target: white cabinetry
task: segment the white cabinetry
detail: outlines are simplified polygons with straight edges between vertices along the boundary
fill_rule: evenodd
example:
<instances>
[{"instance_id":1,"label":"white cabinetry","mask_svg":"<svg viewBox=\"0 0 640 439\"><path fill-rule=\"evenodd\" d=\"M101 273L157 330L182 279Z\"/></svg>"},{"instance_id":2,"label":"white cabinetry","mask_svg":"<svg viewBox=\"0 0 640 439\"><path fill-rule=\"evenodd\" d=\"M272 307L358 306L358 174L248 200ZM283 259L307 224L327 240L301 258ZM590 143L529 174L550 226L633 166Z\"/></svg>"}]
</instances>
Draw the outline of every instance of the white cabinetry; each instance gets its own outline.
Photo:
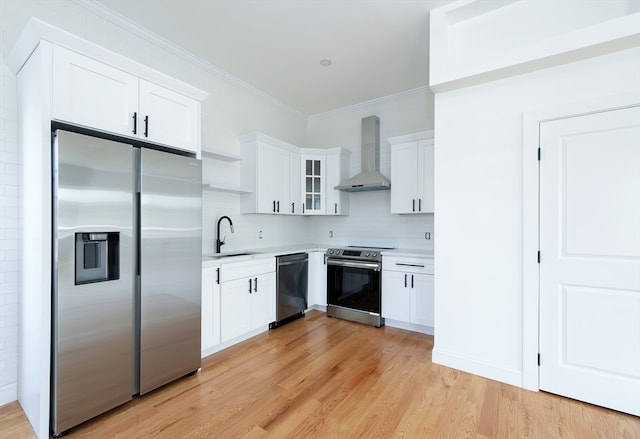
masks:
<instances>
[{"instance_id":1,"label":"white cabinetry","mask_svg":"<svg viewBox=\"0 0 640 439\"><path fill-rule=\"evenodd\" d=\"M327 296L326 292L327 278L327 267L325 261L325 252L309 252L309 258L308 297L308 305L310 308L315 305L323 307L327 307Z\"/></svg>"},{"instance_id":2,"label":"white cabinetry","mask_svg":"<svg viewBox=\"0 0 640 439\"><path fill-rule=\"evenodd\" d=\"M325 186L326 174L326 161L324 155L313 155L306 152L301 154L302 200L303 209L302 213L306 215L316 215L325 213L326 199L325 200L326 192Z\"/></svg>"},{"instance_id":3,"label":"white cabinetry","mask_svg":"<svg viewBox=\"0 0 640 439\"><path fill-rule=\"evenodd\" d=\"M308 215L348 215L348 194L334 189L347 175L348 167L349 151L342 148L318 149L302 149L301 156L301 178L303 214Z\"/></svg>"},{"instance_id":4,"label":"white cabinetry","mask_svg":"<svg viewBox=\"0 0 640 439\"><path fill-rule=\"evenodd\" d=\"M347 192L333 189L348 177L349 155L349 151L341 148L334 148L327 150L326 161L326 215L347 215L349 212L349 196Z\"/></svg>"},{"instance_id":5,"label":"white cabinetry","mask_svg":"<svg viewBox=\"0 0 640 439\"><path fill-rule=\"evenodd\" d=\"M203 356L207 355L212 352L213 348L221 342L220 327L220 266L203 267L202 276L202 294L201 311L202 315L201 322L201 351Z\"/></svg>"},{"instance_id":6,"label":"white cabinetry","mask_svg":"<svg viewBox=\"0 0 640 439\"><path fill-rule=\"evenodd\" d=\"M391 213L405 214L426 213L432 213L434 201L434 153L433 132L429 131L387 139L391 146Z\"/></svg>"},{"instance_id":7,"label":"white cabinetry","mask_svg":"<svg viewBox=\"0 0 640 439\"><path fill-rule=\"evenodd\" d=\"M275 321L275 258L267 258L254 261L247 261L223 264L220 271L221 285L221 341L225 342Z\"/></svg>"},{"instance_id":8,"label":"white cabinetry","mask_svg":"<svg viewBox=\"0 0 640 439\"><path fill-rule=\"evenodd\" d=\"M259 133L254 133L240 138L242 163L241 168L241 176L242 186L255 189L252 193L241 195L241 213L251 213L289 214L291 210L291 195L291 184L290 180L291 168L290 159L297 160L298 148Z\"/></svg>"},{"instance_id":9,"label":"white cabinetry","mask_svg":"<svg viewBox=\"0 0 640 439\"><path fill-rule=\"evenodd\" d=\"M383 256L382 285L382 315L386 318L408 323L424 326L433 327L434 323L434 306L433 259L410 257Z\"/></svg>"},{"instance_id":10,"label":"white cabinetry","mask_svg":"<svg viewBox=\"0 0 640 439\"><path fill-rule=\"evenodd\" d=\"M53 119L155 143L166 145L198 154L200 150L200 101L145 80L104 63L59 46L53 46L52 93L52 115Z\"/></svg>"}]
</instances>

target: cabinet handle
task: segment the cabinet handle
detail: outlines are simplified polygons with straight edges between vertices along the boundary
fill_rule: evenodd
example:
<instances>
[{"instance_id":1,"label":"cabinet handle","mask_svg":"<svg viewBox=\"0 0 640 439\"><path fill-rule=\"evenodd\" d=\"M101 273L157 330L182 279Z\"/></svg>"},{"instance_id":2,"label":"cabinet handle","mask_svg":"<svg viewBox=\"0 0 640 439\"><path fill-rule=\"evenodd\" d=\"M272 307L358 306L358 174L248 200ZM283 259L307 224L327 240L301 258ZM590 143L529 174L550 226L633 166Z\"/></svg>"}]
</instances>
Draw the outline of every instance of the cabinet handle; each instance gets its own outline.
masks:
<instances>
[{"instance_id":1,"label":"cabinet handle","mask_svg":"<svg viewBox=\"0 0 640 439\"><path fill-rule=\"evenodd\" d=\"M148 137L148 133L149 117L147 114L144 119L145 127L144 132L144 136L147 137Z\"/></svg>"},{"instance_id":2,"label":"cabinet handle","mask_svg":"<svg viewBox=\"0 0 640 439\"><path fill-rule=\"evenodd\" d=\"M411 278L411 287L413 290L414 286L414 276L412 273Z\"/></svg>"},{"instance_id":3,"label":"cabinet handle","mask_svg":"<svg viewBox=\"0 0 640 439\"><path fill-rule=\"evenodd\" d=\"M217 274L216 283L219 284L220 284L220 269L219 266L216 270Z\"/></svg>"},{"instance_id":4,"label":"cabinet handle","mask_svg":"<svg viewBox=\"0 0 640 439\"><path fill-rule=\"evenodd\" d=\"M277 201L273 200L273 205L272 212L275 213L276 211L276 202Z\"/></svg>"},{"instance_id":5,"label":"cabinet handle","mask_svg":"<svg viewBox=\"0 0 640 439\"><path fill-rule=\"evenodd\" d=\"M279 201L277 201L276 205L277 203L277 213L281 212L280 211L279 205Z\"/></svg>"},{"instance_id":6,"label":"cabinet handle","mask_svg":"<svg viewBox=\"0 0 640 439\"><path fill-rule=\"evenodd\" d=\"M412 202L412 211L415 212L415 199L413 199Z\"/></svg>"},{"instance_id":7,"label":"cabinet handle","mask_svg":"<svg viewBox=\"0 0 640 439\"><path fill-rule=\"evenodd\" d=\"M404 286L406 289L407 285L407 276L409 275L405 274L404 276L405 284Z\"/></svg>"},{"instance_id":8,"label":"cabinet handle","mask_svg":"<svg viewBox=\"0 0 640 439\"><path fill-rule=\"evenodd\" d=\"M254 292L257 292L257 285L258 285L257 281L257 277L255 278L254 279Z\"/></svg>"},{"instance_id":9,"label":"cabinet handle","mask_svg":"<svg viewBox=\"0 0 640 439\"><path fill-rule=\"evenodd\" d=\"M293 201L291 204L291 213L294 214L295 212L295 207L294 209L295 204Z\"/></svg>"},{"instance_id":10,"label":"cabinet handle","mask_svg":"<svg viewBox=\"0 0 640 439\"><path fill-rule=\"evenodd\" d=\"M337 203L335 203L334 208L334 213L337 214Z\"/></svg>"},{"instance_id":11,"label":"cabinet handle","mask_svg":"<svg viewBox=\"0 0 640 439\"><path fill-rule=\"evenodd\" d=\"M133 115L133 131L132 131L135 136L137 133L137 112L134 112Z\"/></svg>"},{"instance_id":12,"label":"cabinet handle","mask_svg":"<svg viewBox=\"0 0 640 439\"><path fill-rule=\"evenodd\" d=\"M249 292L251 295L252 291L252 280L250 277L249 282Z\"/></svg>"},{"instance_id":13,"label":"cabinet handle","mask_svg":"<svg viewBox=\"0 0 640 439\"><path fill-rule=\"evenodd\" d=\"M421 213L421 199L418 199L418 209Z\"/></svg>"},{"instance_id":14,"label":"cabinet handle","mask_svg":"<svg viewBox=\"0 0 640 439\"><path fill-rule=\"evenodd\" d=\"M302 208L302 212L304 215L305 211L305 205L303 201Z\"/></svg>"}]
</instances>

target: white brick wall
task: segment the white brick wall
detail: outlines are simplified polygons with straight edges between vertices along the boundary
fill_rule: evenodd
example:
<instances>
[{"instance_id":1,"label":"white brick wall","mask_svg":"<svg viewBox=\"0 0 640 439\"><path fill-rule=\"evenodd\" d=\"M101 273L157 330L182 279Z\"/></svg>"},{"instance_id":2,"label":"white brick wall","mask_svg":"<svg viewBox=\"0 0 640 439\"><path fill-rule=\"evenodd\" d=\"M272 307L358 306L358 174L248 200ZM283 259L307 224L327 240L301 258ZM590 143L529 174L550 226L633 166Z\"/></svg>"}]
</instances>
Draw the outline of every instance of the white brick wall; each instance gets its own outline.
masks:
<instances>
[{"instance_id":1,"label":"white brick wall","mask_svg":"<svg viewBox=\"0 0 640 439\"><path fill-rule=\"evenodd\" d=\"M0 0L0 46L2 50L0 54L0 405L16 398L17 354L18 316L18 164L15 81L12 73L5 64L7 35L11 30L5 18L7 1Z\"/></svg>"}]
</instances>

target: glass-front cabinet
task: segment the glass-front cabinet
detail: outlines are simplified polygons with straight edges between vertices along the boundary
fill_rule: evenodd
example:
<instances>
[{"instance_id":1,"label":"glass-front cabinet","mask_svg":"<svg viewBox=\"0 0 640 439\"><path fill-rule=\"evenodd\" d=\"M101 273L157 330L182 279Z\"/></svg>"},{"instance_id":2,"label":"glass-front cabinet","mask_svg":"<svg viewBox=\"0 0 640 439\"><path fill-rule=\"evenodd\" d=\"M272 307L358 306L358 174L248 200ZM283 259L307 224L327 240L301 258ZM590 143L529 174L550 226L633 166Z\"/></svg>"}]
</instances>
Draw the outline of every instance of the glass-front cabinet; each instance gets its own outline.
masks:
<instances>
[{"instance_id":1,"label":"glass-front cabinet","mask_svg":"<svg viewBox=\"0 0 640 439\"><path fill-rule=\"evenodd\" d=\"M301 155L301 170L303 194L303 205L302 214L324 214L326 203L326 191L325 187L326 171L325 167L326 161L324 156L315 155L311 156L305 155Z\"/></svg>"}]
</instances>

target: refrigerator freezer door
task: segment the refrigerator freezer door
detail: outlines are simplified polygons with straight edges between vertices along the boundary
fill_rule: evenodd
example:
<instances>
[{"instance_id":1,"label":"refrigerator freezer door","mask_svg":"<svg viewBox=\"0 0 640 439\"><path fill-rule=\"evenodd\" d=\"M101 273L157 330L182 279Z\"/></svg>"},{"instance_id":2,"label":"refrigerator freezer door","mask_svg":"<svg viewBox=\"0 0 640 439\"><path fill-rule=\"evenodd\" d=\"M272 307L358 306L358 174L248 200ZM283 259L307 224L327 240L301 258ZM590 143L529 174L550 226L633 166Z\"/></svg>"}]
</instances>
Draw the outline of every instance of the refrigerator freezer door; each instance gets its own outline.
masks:
<instances>
[{"instance_id":1,"label":"refrigerator freezer door","mask_svg":"<svg viewBox=\"0 0 640 439\"><path fill-rule=\"evenodd\" d=\"M202 207L201 162L195 159L142 148L141 152L140 199L141 242L140 263L141 286L140 295L140 394L146 393L170 381L200 368L201 296L201 252Z\"/></svg>"},{"instance_id":2,"label":"refrigerator freezer door","mask_svg":"<svg viewBox=\"0 0 640 439\"><path fill-rule=\"evenodd\" d=\"M131 399L133 383L133 299L134 295L133 258L133 211L134 167L132 146L59 130L53 139L53 174L54 178L53 209L53 244L54 254L53 283L52 350L53 354L51 424L53 433L57 434Z\"/></svg>"}]
</instances>

